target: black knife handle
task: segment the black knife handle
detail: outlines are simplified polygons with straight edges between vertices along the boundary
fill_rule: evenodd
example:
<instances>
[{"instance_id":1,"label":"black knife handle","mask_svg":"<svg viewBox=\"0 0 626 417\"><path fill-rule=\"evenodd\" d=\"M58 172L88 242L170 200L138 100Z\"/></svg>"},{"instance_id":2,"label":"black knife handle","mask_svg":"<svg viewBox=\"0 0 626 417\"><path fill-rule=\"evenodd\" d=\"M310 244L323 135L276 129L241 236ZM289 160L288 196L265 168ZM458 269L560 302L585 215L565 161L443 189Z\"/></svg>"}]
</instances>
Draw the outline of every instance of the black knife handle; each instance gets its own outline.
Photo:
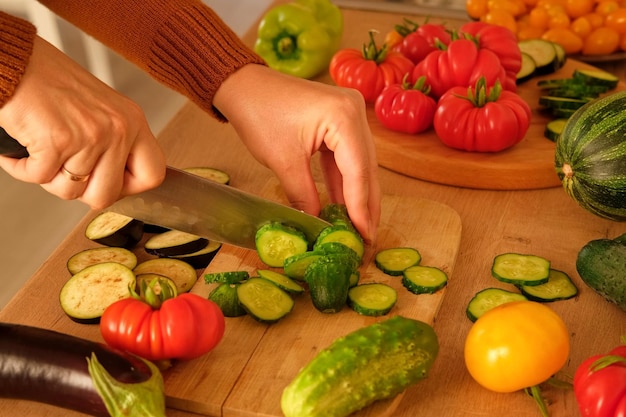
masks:
<instances>
[{"instance_id":1,"label":"black knife handle","mask_svg":"<svg viewBox=\"0 0 626 417\"><path fill-rule=\"evenodd\" d=\"M27 149L11 136L0 126L0 155L2 155L17 159L19 159L30 156Z\"/></svg>"}]
</instances>

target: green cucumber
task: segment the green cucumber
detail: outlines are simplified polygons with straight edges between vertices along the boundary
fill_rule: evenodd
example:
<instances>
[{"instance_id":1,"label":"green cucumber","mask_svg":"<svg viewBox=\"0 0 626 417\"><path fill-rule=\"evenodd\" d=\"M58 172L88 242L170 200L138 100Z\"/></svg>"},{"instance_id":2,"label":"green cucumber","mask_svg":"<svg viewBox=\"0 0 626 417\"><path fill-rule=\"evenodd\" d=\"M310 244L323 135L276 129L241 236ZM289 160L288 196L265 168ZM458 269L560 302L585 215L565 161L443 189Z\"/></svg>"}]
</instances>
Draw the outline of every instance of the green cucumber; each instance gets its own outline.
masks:
<instances>
[{"instance_id":1,"label":"green cucumber","mask_svg":"<svg viewBox=\"0 0 626 417\"><path fill-rule=\"evenodd\" d=\"M314 251L322 245L326 243L333 242L341 243L350 248L355 252L360 260L363 256L364 252L364 245L361 235L355 230L340 224L327 227L320 233L313 247Z\"/></svg>"},{"instance_id":2,"label":"green cucumber","mask_svg":"<svg viewBox=\"0 0 626 417\"><path fill-rule=\"evenodd\" d=\"M576 269L584 283L608 301L615 304L626 312L626 246L618 240L612 239L597 239L589 242L579 251L576 262Z\"/></svg>"},{"instance_id":3,"label":"green cucumber","mask_svg":"<svg viewBox=\"0 0 626 417\"><path fill-rule=\"evenodd\" d=\"M308 248L308 242L305 234L301 231L291 226L275 222L270 222L260 227L256 233L255 238L255 243L258 254L262 262L271 267L283 267L285 259L297 254L306 252Z\"/></svg>"},{"instance_id":4,"label":"green cucumber","mask_svg":"<svg viewBox=\"0 0 626 417\"><path fill-rule=\"evenodd\" d=\"M271 324L276 322L291 312L295 303L288 293L281 289L272 282L260 277L253 277L239 284L236 286L238 300L248 314L259 322Z\"/></svg>"},{"instance_id":5,"label":"green cucumber","mask_svg":"<svg viewBox=\"0 0 626 417\"><path fill-rule=\"evenodd\" d=\"M426 377L439 351L437 335L431 326L423 322L399 316L395 316L383 321L361 328L338 339L321 351L304 367L283 391L281 399L281 408L285 417L344 417L369 405L376 401L394 397Z\"/></svg>"},{"instance_id":6,"label":"green cucumber","mask_svg":"<svg viewBox=\"0 0 626 417\"><path fill-rule=\"evenodd\" d=\"M575 297L578 293L578 289L569 276L564 272L552 269L551 268L548 281L543 284L532 286L523 285L518 287L522 294L531 301L544 302L550 302L560 300L566 300Z\"/></svg>"},{"instance_id":7,"label":"green cucumber","mask_svg":"<svg viewBox=\"0 0 626 417\"><path fill-rule=\"evenodd\" d=\"M315 308L322 313L338 313L347 303L351 277L356 268L347 254L336 254L324 255L310 264L305 271L305 281L308 285L312 301Z\"/></svg>"},{"instance_id":8,"label":"green cucumber","mask_svg":"<svg viewBox=\"0 0 626 417\"><path fill-rule=\"evenodd\" d=\"M319 216L322 219L335 226L343 226L348 229L356 231L348 213L347 208L345 204L332 203L324 206L321 210Z\"/></svg>"},{"instance_id":9,"label":"green cucumber","mask_svg":"<svg viewBox=\"0 0 626 417\"><path fill-rule=\"evenodd\" d=\"M393 276L400 276L406 268L419 264L421 260L421 255L417 249L410 247L396 247L382 250L376 253L374 261L377 268L378 268L386 274Z\"/></svg>"},{"instance_id":10,"label":"green cucumber","mask_svg":"<svg viewBox=\"0 0 626 417\"><path fill-rule=\"evenodd\" d=\"M367 283L354 286L348 291L348 305L356 312L362 315L369 316L380 316L388 314L395 304L397 300L397 291L392 287L382 283Z\"/></svg>"},{"instance_id":11,"label":"green cucumber","mask_svg":"<svg viewBox=\"0 0 626 417\"><path fill-rule=\"evenodd\" d=\"M517 285L538 285L546 283L549 279L550 261L544 258L534 255L530 255L515 253L506 253L495 256L491 270L492 276L500 281Z\"/></svg>"},{"instance_id":12,"label":"green cucumber","mask_svg":"<svg viewBox=\"0 0 626 417\"><path fill-rule=\"evenodd\" d=\"M216 303L222 311L225 317L237 317L246 315L246 311L239 302L237 291L238 284L221 283L210 292L208 299Z\"/></svg>"},{"instance_id":13,"label":"green cucumber","mask_svg":"<svg viewBox=\"0 0 626 417\"><path fill-rule=\"evenodd\" d=\"M304 288L296 282L284 274L271 270L264 269L260 269L256 271L260 277L268 280L272 282L280 288L289 293L294 294L299 294L304 292Z\"/></svg>"},{"instance_id":14,"label":"green cucumber","mask_svg":"<svg viewBox=\"0 0 626 417\"><path fill-rule=\"evenodd\" d=\"M466 314L469 319L474 322L488 311L495 307L511 301L527 301L528 299L522 294L499 288L487 288L480 291L474 295L468 304L466 310Z\"/></svg>"},{"instance_id":15,"label":"green cucumber","mask_svg":"<svg viewBox=\"0 0 626 417\"><path fill-rule=\"evenodd\" d=\"M306 269L310 264L324 255L323 251L308 251L303 253L291 256L285 259L284 263L283 272L289 277L295 280L304 281L304 278Z\"/></svg>"},{"instance_id":16,"label":"green cucumber","mask_svg":"<svg viewBox=\"0 0 626 417\"><path fill-rule=\"evenodd\" d=\"M414 265L404 270L402 274L402 285L414 294L433 294L446 286L448 281L447 274L443 271L435 267L418 265Z\"/></svg>"},{"instance_id":17,"label":"green cucumber","mask_svg":"<svg viewBox=\"0 0 626 417\"><path fill-rule=\"evenodd\" d=\"M249 272L244 270L237 270L235 271L228 271L209 273L205 274L204 277L205 283L209 284L214 283L227 283L229 284L240 283L246 280L250 277Z\"/></svg>"}]
</instances>

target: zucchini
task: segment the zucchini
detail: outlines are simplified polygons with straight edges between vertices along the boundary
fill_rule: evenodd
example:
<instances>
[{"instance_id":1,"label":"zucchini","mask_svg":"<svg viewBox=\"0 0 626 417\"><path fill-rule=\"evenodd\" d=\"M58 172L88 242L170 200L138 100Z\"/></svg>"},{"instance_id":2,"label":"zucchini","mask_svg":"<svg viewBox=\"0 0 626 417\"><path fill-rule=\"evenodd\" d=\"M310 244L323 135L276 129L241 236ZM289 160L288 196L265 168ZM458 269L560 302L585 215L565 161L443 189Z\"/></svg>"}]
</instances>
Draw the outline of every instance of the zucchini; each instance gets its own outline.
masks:
<instances>
[{"instance_id":1,"label":"zucchini","mask_svg":"<svg viewBox=\"0 0 626 417\"><path fill-rule=\"evenodd\" d=\"M614 237L614 241L621 243L626 245L626 233L625 233L615 238Z\"/></svg>"},{"instance_id":2,"label":"zucchini","mask_svg":"<svg viewBox=\"0 0 626 417\"><path fill-rule=\"evenodd\" d=\"M205 274L204 277L205 283L209 284L214 283L226 283L231 284L240 283L250 278L249 272L244 270L238 270L236 271L230 271L210 273Z\"/></svg>"},{"instance_id":3,"label":"zucchini","mask_svg":"<svg viewBox=\"0 0 626 417\"><path fill-rule=\"evenodd\" d=\"M563 130L568 119L563 118L559 118L548 122L544 130L544 136L551 141L556 142L558 138Z\"/></svg>"},{"instance_id":4,"label":"zucchini","mask_svg":"<svg viewBox=\"0 0 626 417\"><path fill-rule=\"evenodd\" d=\"M516 83L521 84L531 79L535 76L536 72L536 64L533 58L528 53L522 52L521 55L521 65L520 69L516 75Z\"/></svg>"},{"instance_id":5,"label":"zucchini","mask_svg":"<svg viewBox=\"0 0 626 417\"><path fill-rule=\"evenodd\" d=\"M276 222L270 222L260 227L256 232L255 241L257 252L262 262L271 267L283 267L285 259L308 250L308 242L305 234L293 227Z\"/></svg>"},{"instance_id":6,"label":"zucchini","mask_svg":"<svg viewBox=\"0 0 626 417\"><path fill-rule=\"evenodd\" d=\"M557 51L553 42L540 39L530 39L517 42L521 52L528 55L535 61L535 73L538 75L543 75L553 73L561 67L561 58L557 55Z\"/></svg>"},{"instance_id":7,"label":"zucchini","mask_svg":"<svg viewBox=\"0 0 626 417\"><path fill-rule=\"evenodd\" d=\"M589 242L580 250L577 256L576 265L577 271L584 283L598 294L608 301L616 305L626 312L626 246L618 240L612 239L597 239Z\"/></svg>"},{"instance_id":8,"label":"zucchini","mask_svg":"<svg viewBox=\"0 0 626 417\"><path fill-rule=\"evenodd\" d=\"M170 256L175 259L181 260L189 264L196 269L203 269L207 267L218 252L222 244L219 242L211 240L204 248L197 251L185 254L174 256Z\"/></svg>"},{"instance_id":9,"label":"zucchini","mask_svg":"<svg viewBox=\"0 0 626 417\"><path fill-rule=\"evenodd\" d=\"M237 293L238 284L221 283L210 292L208 299L216 303L222 311L225 317L239 317L247 314L245 310L240 303Z\"/></svg>"},{"instance_id":10,"label":"zucchini","mask_svg":"<svg viewBox=\"0 0 626 417\"><path fill-rule=\"evenodd\" d=\"M402 283L404 287L414 294L432 294L442 289L447 285L448 279L447 274L442 270L436 267L417 265L415 265L408 268L403 271Z\"/></svg>"},{"instance_id":11,"label":"zucchini","mask_svg":"<svg viewBox=\"0 0 626 417\"><path fill-rule=\"evenodd\" d=\"M237 285L237 296L241 305L251 317L260 322L270 324L276 322L291 312L295 303L288 293L281 289L273 283L263 278L257 277L253 277Z\"/></svg>"},{"instance_id":12,"label":"zucchini","mask_svg":"<svg viewBox=\"0 0 626 417\"><path fill-rule=\"evenodd\" d=\"M183 169L184 171L221 184L229 185L230 181L230 177L228 173L222 170L216 168L199 166L200 167L188 167Z\"/></svg>"},{"instance_id":13,"label":"zucchini","mask_svg":"<svg viewBox=\"0 0 626 417\"><path fill-rule=\"evenodd\" d=\"M292 294L300 294L304 292L304 288L296 282L287 276L278 272L270 270L264 269L260 269L256 271L260 277L272 282L280 288L285 291Z\"/></svg>"},{"instance_id":14,"label":"zucchini","mask_svg":"<svg viewBox=\"0 0 626 417\"><path fill-rule=\"evenodd\" d=\"M381 316L389 313L397 301L397 291L392 287L382 283L366 283L350 287L348 294L348 304L353 310L359 314L367 316Z\"/></svg>"},{"instance_id":15,"label":"zucchini","mask_svg":"<svg viewBox=\"0 0 626 417\"><path fill-rule=\"evenodd\" d=\"M563 46L557 42L553 42L553 47L555 48L557 59L557 69L558 69L562 68L565 64L567 60L567 54Z\"/></svg>"},{"instance_id":16,"label":"zucchini","mask_svg":"<svg viewBox=\"0 0 626 417\"><path fill-rule=\"evenodd\" d=\"M417 249L409 247L397 247L382 250L376 253L374 261L377 268L378 268L386 274L393 276L401 276L405 269L412 266L417 265L421 262L421 255Z\"/></svg>"},{"instance_id":17,"label":"zucchini","mask_svg":"<svg viewBox=\"0 0 626 417\"><path fill-rule=\"evenodd\" d=\"M198 276L196 270L189 264L181 260L170 258L157 258L144 261L138 264L132 271L137 275L151 273L164 276L175 282L178 293L188 292L193 286L197 280Z\"/></svg>"},{"instance_id":18,"label":"zucchini","mask_svg":"<svg viewBox=\"0 0 626 417\"><path fill-rule=\"evenodd\" d=\"M543 95L539 97L539 105L549 109L557 109L576 110L580 108L591 100L587 98L574 98L554 96Z\"/></svg>"},{"instance_id":19,"label":"zucchini","mask_svg":"<svg viewBox=\"0 0 626 417\"><path fill-rule=\"evenodd\" d=\"M322 313L337 313L347 304L348 292L350 288L350 284L351 276L355 270L354 264L351 263L351 259L348 255L342 254L326 254L313 262L305 269L305 281L308 285L312 301L315 308Z\"/></svg>"},{"instance_id":20,"label":"zucchini","mask_svg":"<svg viewBox=\"0 0 626 417\"><path fill-rule=\"evenodd\" d=\"M82 323L97 323L107 307L114 302L131 296L130 290L136 287L136 277L131 269L117 262L106 262L89 266L72 276L61 288L59 298L62 309L72 320Z\"/></svg>"},{"instance_id":21,"label":"zucchini","mask_svg":"<svg viewBox=\"0 0 626 417\"><path fill-rule=\"evenodd\" d=\"M550 261L540 256L515 253L505 253L496 256L493 261L491 272L493 277L500 281L517 285L538 285L546 283L549 279Z\"/></svg>"},{"instance_id":22,"label":"zucchini","mask_svg":"<svg viewBox=\"0 0 626 417\"><path fill-rule=\"evenodd\" d=\"M580 80L588 84L592 84L605 86L609 89L613 89L616 88L619 82L619 78L616 76L606 71L599 70L583 69L579 68L574 70L573 77L576 80Z\"/></svg>"},{"instance_id":23,"label":"zucchini","mask_svg":"<svg viewBox=\"0 0 626 417\"><path fill-rule=\"evenodd\" d=\"M341 243L354 251L358 255L359 260L362 259L365 250L363 240L359 233L355 229L339 224L324 228L319 235L314 244L313 249L319 249L324 244L331 242L336 242Z\"/></svg>"},{"instance_id":24,"label":"zucchini","mask_svg":"<svg viewBox=\"0 0 626 417\"><path fill-rule=\"evenodd\" d=\"M284 390L281 397L281 408L285 417L344 417L369 405L376 401L395 397L407 388L425 378L438 354L439 348L437 336L432 327L424 322L398 316L394 317L366 326L337 339L330 345L318 353L309 363L304 366Z\"/></svg>"},{"instance_id":25,"label":"zucchini","mask_svg":"<svg viewBox=\"0 0 626 417\"><path fill-rule=\"evenodd\" d=\"M117 247L132 248L140 241L143 236L144 222L124 215L112 212L103 212L94 217L88 224L85 231L85 236L89 239L95 242L106 246Z\"/></svg>"},{"instance_id":26,"label":"zucchini","mask_svg":"<svg viewBox=\"0 0 626 417\"><path fill-rule=\"evenodd\" d=\"M117 247L97 247L99 248L94 248L83 250L71 256L68 260L66 265L69 272L73 275L79 272L86 267L97 264L107 262L117 262L122 264L131 269L133 269L137 264L137 257L133 252L125 248Z\"/></svg>"},{"instance_id":27,"label":"zucchini","mask_svg":"<svg viewBox=\"0 0 626 417\"><path fill-rule=\"evenodd\" d=\"M474 322L488 311L495 307L508 302L517 301L528 301L527 297L522 294L499 288L487 288L480 291L473 296L466 308L466 314L470 321Z\"/></svg>"},{"instance_id":28,"label":"zucchini","mask_svg":"<svg viewBox=\"0 0 626 417\"><path fill-rule=\"evenodd\" d=\"M0 323L0 397L38 402L75 411L86 415L99 416L143 415L156 417L165 416L165 400L162 375L154 364L103 344L46 329L16 324Z\"/></svg>"},{"instance_id":29,"label":"zucchini","mask_svg":"<svg viewBox=\"0 0 626 417\"><path fill-rule=\"evenodd\" d=\"M578 289L569 276L564 272L552 269L550 269L549 279L545 284L530 286L523 285L518 287L524 296L531 301L544 302L550 302L560 300L566 300L575 297L578 293Z\"/></svg>"},{"instance_id":30,"label":"zucchini","mask_svg":"<svg viewBox=\"0 0 626 417\"><path fill-rule=\"evenodd\" d=\"M150 237L144 244L144 248L148 254L164 257L169 257L187 254L198 251L205 248L209 243L208 239L189 233L176 230L170 230Z\"/></svg>"}]
</instances>

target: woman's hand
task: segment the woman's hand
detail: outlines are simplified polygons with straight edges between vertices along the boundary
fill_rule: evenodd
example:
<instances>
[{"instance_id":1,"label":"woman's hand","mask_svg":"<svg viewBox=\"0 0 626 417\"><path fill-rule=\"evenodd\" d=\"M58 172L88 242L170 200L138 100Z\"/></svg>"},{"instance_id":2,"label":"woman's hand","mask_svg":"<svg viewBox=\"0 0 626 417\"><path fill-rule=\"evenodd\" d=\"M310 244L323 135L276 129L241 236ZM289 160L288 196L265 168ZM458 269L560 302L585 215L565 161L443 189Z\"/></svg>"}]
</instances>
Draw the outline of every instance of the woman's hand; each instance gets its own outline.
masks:
<instances>
[{"instance_id":1,"label":"woman's hand","mask_svg":"<svg viewBox=\"0 0 626 417\"><path fill-rule=\"evenodd\" d=\"M273 171L277 176L292 206L309 213L317 215L320 209L320 201L311 170L310 163L312 155L319 151L321 155L320 161L331 201L346 204L352 221L365 240L370 242L374 239L380 216L380 189L377 176L377 164L374 145L367 120L363 98L358 92L285 75L263 66L250 64L237 71L224 82L215 95L214 105L231 123L255 158Z\"/></svg>"},{"instance_id":2,"label":"woman's hand","mask_svg":"<svg viewBox=\"0 0 626 417\"><path fill-rule=\"evenodd\" d=\"M165 158L140 108L89 73L56 48L40 38L36 38L32 55L25 72L14 94L0 110L0 125L28 149L29 157L20 160L0 156L0 166L16 179L39 184L49 192L65 199L78 199L94 208L104 208L123 196L140 192L155 187L163 180L165 173Z\"/></svg>"}]
</instances>

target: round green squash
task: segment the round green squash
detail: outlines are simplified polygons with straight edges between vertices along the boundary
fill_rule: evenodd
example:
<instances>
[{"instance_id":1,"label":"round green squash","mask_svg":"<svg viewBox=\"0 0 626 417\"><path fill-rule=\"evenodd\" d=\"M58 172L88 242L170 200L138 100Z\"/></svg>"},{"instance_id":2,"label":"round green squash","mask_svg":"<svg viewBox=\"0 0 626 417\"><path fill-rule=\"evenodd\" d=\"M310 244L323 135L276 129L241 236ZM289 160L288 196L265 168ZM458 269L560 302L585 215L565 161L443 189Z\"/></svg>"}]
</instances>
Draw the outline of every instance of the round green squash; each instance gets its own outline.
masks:
<instances>
[{"instance_id":1,"label":"round green squash","mask_svg":"<svg viewBox=\"0 0 626 417\"><path fill-rule=\"evenodd\" d=\"M626 221L626 91L620 91L592 101L580 108L570 117L557 141L555 156L555 168L565 190L581 206L590 212L601 217L617 221Z\"/></svg>"}]
</instances>

